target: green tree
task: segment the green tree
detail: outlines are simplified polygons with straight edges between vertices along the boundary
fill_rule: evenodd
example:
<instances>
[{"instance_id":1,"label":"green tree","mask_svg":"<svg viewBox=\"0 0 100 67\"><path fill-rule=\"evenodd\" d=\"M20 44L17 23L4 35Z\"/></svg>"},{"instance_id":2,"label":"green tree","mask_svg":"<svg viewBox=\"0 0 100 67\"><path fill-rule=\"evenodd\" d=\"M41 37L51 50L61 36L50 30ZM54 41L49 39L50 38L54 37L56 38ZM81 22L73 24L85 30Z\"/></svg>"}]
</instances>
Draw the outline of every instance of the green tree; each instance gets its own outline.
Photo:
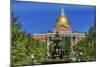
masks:
<instances>
[{"instance_id":1,"label":"green tree","mask_svg":"<svg viewBox=\"0 0 100 67\"><path fill-rule=\"evenodd\" d=\"M42 63L41 62L41 58L45 56L46 51L46 47L44 43L39 42L34 39L33 38L31 34L28 34L23 31L20 26L18 22L18 18L14 16L10 17L12 18L11 23L11 34L12 34L11 38L12 44L11 42L11 47L12 53L11 51L12 55L12 64L13 66L24 65L28 65L32 64L31 62L32 62L31 57L32 53L33 54L35 58L33 58L37 61L33 63L33 64Z\"/></svg>"},{"instance_id":2,"label":"green tree","mask_svg":"<svg viewBox=\"0 0 100 67\"><path fill-rule=\"evenodd\" d=\"M95 61L96 59L96 29L95 24L94 26L90 28L89 32L86 33L86 37L80 41L78 43L74 49L75 49L77 58L78 58L77 61Z\"/></svg>"},{"instance_id":3,"label":"green tree","mask_svg":"<svg viewBox=\"0 0 100 67\"><path fill-rule=\"evenodd\" d=\"M69 57L70 55L71 50L70 49L71 46L69 45L71 44L70 41L70 37L65 37L62 42L62 45L63 57Z\"/></svg>"},{"instance_id":4,"label":"green tree","mask_svg":"<svg viewBox=\"0 0 100 67\"><path fill-rule=\"evenodd\" d=\"M11 46L12 50L12 65L17 65L24 64L25 63L25 59L26 53L25 54L26 51L24 43L25 43L24 40L25 33L24 35L23 32L22 33L19 25L17 22L17 19L19 18L12 16L11 25L12 25L11 28L12 40L11 38L12 42L12 46L11 44L12 48Z\"/></svg>"}]
</instances>

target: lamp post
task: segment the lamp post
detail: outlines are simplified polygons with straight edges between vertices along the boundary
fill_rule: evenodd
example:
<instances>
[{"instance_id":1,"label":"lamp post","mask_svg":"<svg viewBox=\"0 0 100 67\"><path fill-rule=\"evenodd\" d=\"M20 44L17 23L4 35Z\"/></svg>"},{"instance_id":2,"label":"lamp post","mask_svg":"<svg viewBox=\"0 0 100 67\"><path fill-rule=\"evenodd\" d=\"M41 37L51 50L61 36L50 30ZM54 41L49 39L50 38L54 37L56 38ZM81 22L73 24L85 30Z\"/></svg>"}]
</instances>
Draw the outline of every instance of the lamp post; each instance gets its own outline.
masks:
<instances>
[{"instance_id":1,"label":"lamp post","mask_svg":"<svg viewBox=\"0 0 100 67\"><path fill-rule=\"evenodd\" d=\"M32 63L33 66L34 55L32 53L31 57Z\"/></svg>"},{"instance_id":2,"label":"lamp post","mask_svg":"<svg viewBox=\"0 0 100 67\"><path fill-rule=\"evenodd\" d=\"M77 61L82 61L82 58L83 52L78 52L80 53L76 55L78 56L75 57L77 57Z\"/></svg>"},{"instance_id":3,"label":"lamp post","mask_svg":"<svg viewBox=\"0 0 100 67\"><path fill-rule=\"evenodd\" d=\"M80 57L81 55L80 60L83 61L82 58L83 52L80 52Z\"/></svg>"},{"instance_id":4,"label":"lamp post","mask_svg":"<svg viewBox=\"0 0 100 67\"><path fill-rule=\"evenodd\" d=\"M80 51L80 55L83 55L82 51L81 53Z\"/></svg>"}]
</instances>

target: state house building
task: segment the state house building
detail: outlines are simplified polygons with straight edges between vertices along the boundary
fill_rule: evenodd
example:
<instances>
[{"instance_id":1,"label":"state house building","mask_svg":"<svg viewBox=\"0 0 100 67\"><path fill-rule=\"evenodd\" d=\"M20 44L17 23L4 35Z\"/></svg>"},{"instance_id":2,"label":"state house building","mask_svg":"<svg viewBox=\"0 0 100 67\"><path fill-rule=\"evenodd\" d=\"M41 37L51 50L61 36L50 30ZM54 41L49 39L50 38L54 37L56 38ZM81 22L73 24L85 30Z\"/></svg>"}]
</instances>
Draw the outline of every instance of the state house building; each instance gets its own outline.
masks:
<instances>
[{"instance_id":1,"label":"state house building","mask_svg":"<svg viewBox=\"0 0 100 67\"><path fill-rule=\"evenodd\" d=\"M60 38L70 37L71 38L70 41L71 41L71 44L70 44L73 51L73 46L75 46L77 44L78 41L85 37L85 34L84 33L79 33L79 32L73 32L70 26L70 24L69 24L70 22L68 21L67 17L65 16L64 9L63 8L61 9L61 14L58 19L55 19L56 20L56 24L53 30L53 32L48 32L43 34L35 34L33 35L33 38L35 38L37 40L41 42L45 42L47 46L48 51L49 51L50 48L49 47L52 42L50 39L54 37L57 31L59 33ZM48 52L49 53L49 52ZM49 55L49 54L48 55Z\"/></svg>"}]
</instances>

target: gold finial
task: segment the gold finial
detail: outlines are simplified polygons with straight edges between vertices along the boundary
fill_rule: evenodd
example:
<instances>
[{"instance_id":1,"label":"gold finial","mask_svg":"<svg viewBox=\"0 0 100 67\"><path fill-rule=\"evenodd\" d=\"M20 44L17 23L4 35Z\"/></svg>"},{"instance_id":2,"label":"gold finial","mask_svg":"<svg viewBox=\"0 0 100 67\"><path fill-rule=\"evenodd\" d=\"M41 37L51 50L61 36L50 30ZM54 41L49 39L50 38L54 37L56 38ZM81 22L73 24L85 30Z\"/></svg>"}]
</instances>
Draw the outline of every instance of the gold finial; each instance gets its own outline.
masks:
<instances>
[{"instance_id":1,"label":"gold finial","mask_svg":"<svg viewBox=\"0 0 100 67\"><path fill-rule=\"evenodd\" d=\"M61 10L61 16L65 16L63 7Z\"/></svg>"}]
</instances>

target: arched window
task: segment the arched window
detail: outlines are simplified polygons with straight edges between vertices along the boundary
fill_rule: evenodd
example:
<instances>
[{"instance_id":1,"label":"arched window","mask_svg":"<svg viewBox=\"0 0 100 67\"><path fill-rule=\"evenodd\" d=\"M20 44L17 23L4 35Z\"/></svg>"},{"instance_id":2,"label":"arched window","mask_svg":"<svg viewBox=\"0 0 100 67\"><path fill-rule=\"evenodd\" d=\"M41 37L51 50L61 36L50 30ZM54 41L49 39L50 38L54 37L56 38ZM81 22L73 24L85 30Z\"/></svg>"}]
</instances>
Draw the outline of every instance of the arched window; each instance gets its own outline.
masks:
<instances>
[{"instance_id":1,"label":"arched window","mask_svg":"<svg viewBox=\"0 0 100 67\"><path fill-rule=\"evenodd\" d=\"M76 38L77 37L73 36L73 42L75 43Z\"/></svg>"}]
</instances>

